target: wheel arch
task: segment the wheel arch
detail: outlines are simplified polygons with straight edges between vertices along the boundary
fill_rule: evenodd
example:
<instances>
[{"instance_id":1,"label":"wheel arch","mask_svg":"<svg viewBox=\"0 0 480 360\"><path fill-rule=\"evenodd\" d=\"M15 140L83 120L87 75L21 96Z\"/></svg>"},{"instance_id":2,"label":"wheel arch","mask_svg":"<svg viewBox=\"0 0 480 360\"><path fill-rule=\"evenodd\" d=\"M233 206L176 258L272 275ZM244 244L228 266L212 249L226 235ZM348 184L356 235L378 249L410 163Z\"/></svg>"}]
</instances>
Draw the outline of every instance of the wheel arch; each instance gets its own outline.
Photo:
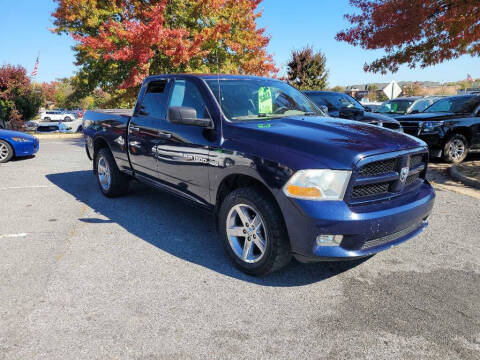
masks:
<instances>
[{"instance_id":1,"label":"wheel arch","mask_svg":"<svg viewBox=\"0 0 480 360\"><path fill-rule=\"evenodd\" d=\"M221 180L215 194L214 201L215 201L214 210L215 218L218 219L218 213L223 201L228 194L240 188L249 187L255 187L259 189L269 197L273 202L282 216L284 222L284 214L274 193L268 185L261 179L251 174L247 174L239 172L235 172L227 175ZM218 221L215 222L218 226Z\"/></svg>"},{"instance_id":2,"label":"wheel arch","mask_svg":"<svg viewBox=\"0 0 480 360\"><path fill-rule=\"evenodd\" d=\"M97 167L96 160L95 162L96 155L101 149L106 148L111 152L111 150L107 140L102 137L96 137L93 142L93 168L94 173L95 175L97 171Z\"/></svg>"},{"instance_id":3,"label":"wheel arch","mask_svg":"<svg viewBox=\"0 0 480 360\"><path fill-rule=\"evenodd\" d=\"M12 142L7 139L3 138L0 139L1 140L5 142L10 145L10 148L11 146L13 152L13 156L12 159L16 157L16 153L15 148Z\"/></svg>"},{"instance_id":4,"label":"wheel arch","mask_svg":"<svg viewBox=\"0 0 480 360\"><path fill-rule=\"evenodd\" d=\"M451 137L457 134L460 134L464 136L467 140L469 145L471 144L473 136L473 134L472 130L468 127L456 127L449 130L446 135L445 138L444 144L445 144L449 141Z\"/></svg>"}]
</instances>

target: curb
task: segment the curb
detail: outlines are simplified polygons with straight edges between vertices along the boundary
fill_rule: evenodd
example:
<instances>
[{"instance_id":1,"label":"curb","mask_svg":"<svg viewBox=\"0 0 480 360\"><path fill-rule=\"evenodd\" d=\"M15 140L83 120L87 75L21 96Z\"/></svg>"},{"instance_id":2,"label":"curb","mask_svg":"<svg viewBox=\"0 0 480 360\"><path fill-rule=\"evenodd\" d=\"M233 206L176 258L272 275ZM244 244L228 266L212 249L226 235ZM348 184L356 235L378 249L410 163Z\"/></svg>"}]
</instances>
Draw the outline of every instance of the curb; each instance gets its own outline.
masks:
<instances>
[{"instance_id":1,"label":"curb","mask_svg":"<svg viewBox=\"0 0 480 360\"><path fill-rule=\"evenodd\" d=\"M61 133L47 134L43 134L33 133L30 135L32 135L39 139L39 140L46 139L71 139L82 138L84 134L80 133L68 134Z\"/></svg>"},{"instance_id":2,"label":"curb","mask_svg":"<svg viewBox=\"0 0 480 360\"><path fill-rule=\"evenodd\" d=\"M465 175L458 170L456 166L451 166L448 170L449 175L455 180L459 181L468 186L475 188L480 189L480 181L478 180Z\"/></svg>"}]
</instances>

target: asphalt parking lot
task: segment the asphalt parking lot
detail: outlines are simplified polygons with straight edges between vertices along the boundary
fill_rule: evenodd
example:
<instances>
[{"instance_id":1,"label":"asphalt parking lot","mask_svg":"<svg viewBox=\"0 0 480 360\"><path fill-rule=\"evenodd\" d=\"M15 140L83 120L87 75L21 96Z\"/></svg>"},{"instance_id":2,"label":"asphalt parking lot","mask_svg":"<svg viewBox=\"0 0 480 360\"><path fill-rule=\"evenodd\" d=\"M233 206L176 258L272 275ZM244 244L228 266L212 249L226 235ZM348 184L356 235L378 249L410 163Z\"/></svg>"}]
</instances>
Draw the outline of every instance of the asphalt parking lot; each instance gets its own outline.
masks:
<instances>
[{"instance_id":1,"label":"asphalt parking lot","mask_svg":"<svg viewBox=\"0 0 480 360\"><path fill-rule=\"evenodd\" d=\"M437 188L437 202L427 230L415 239L364 261L302 265L295 262L285 269L266 278L251 278L237 271L230 263L217 240L212 219L208 214L169 195L151 190L140 184L134 184L128 197L111 200L100 195L81 141L77 139L61 140L41 140L39 155L33 158L0 165L0 359L227 359L240 358L263 359L360 359L480 359L480 199L441 188Z\"/></svg>"}]
</instances>

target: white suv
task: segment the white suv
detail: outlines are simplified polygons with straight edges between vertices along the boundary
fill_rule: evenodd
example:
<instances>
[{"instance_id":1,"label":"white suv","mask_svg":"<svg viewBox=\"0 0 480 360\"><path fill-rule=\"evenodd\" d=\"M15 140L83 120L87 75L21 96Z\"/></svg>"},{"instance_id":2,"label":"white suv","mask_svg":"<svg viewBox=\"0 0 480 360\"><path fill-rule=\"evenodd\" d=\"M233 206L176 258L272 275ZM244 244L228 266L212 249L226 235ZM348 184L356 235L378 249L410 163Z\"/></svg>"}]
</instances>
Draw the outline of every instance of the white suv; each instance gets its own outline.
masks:
<instances>
[{"instance_id":1,"label":"white suv","mask_svg":"<svg viewBox=\"0 0 480 360\"><path fill-rule=\"evenodd\" d=\"M42 112L40 116L41 120L42 121L62 121L69 122L76 119L76 118L75 114L67 112L65 112L57 110L49 110Z\"/></svg>"}]
</instances>

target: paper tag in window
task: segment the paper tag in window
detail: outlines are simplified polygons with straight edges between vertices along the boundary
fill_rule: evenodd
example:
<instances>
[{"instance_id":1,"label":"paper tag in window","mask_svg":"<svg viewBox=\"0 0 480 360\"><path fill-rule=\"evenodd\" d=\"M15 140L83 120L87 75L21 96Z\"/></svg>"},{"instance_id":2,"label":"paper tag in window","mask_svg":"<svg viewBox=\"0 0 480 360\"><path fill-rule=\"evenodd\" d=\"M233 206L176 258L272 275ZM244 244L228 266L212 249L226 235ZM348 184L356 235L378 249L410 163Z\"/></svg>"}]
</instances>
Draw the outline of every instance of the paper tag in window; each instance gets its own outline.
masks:
<instances>
[{"instance_id":1,"label":"paper tag in window","mask_svg":"<svg viewBox=\"0 0 480 360\"><path fill-rule=\"evenodd\" d=\"M268 87L261 87L258 92L259 107L259 111L258 109L259 114L271 114L273 111L273 102L271 89Z\"/></svg>"}]
</instances>

